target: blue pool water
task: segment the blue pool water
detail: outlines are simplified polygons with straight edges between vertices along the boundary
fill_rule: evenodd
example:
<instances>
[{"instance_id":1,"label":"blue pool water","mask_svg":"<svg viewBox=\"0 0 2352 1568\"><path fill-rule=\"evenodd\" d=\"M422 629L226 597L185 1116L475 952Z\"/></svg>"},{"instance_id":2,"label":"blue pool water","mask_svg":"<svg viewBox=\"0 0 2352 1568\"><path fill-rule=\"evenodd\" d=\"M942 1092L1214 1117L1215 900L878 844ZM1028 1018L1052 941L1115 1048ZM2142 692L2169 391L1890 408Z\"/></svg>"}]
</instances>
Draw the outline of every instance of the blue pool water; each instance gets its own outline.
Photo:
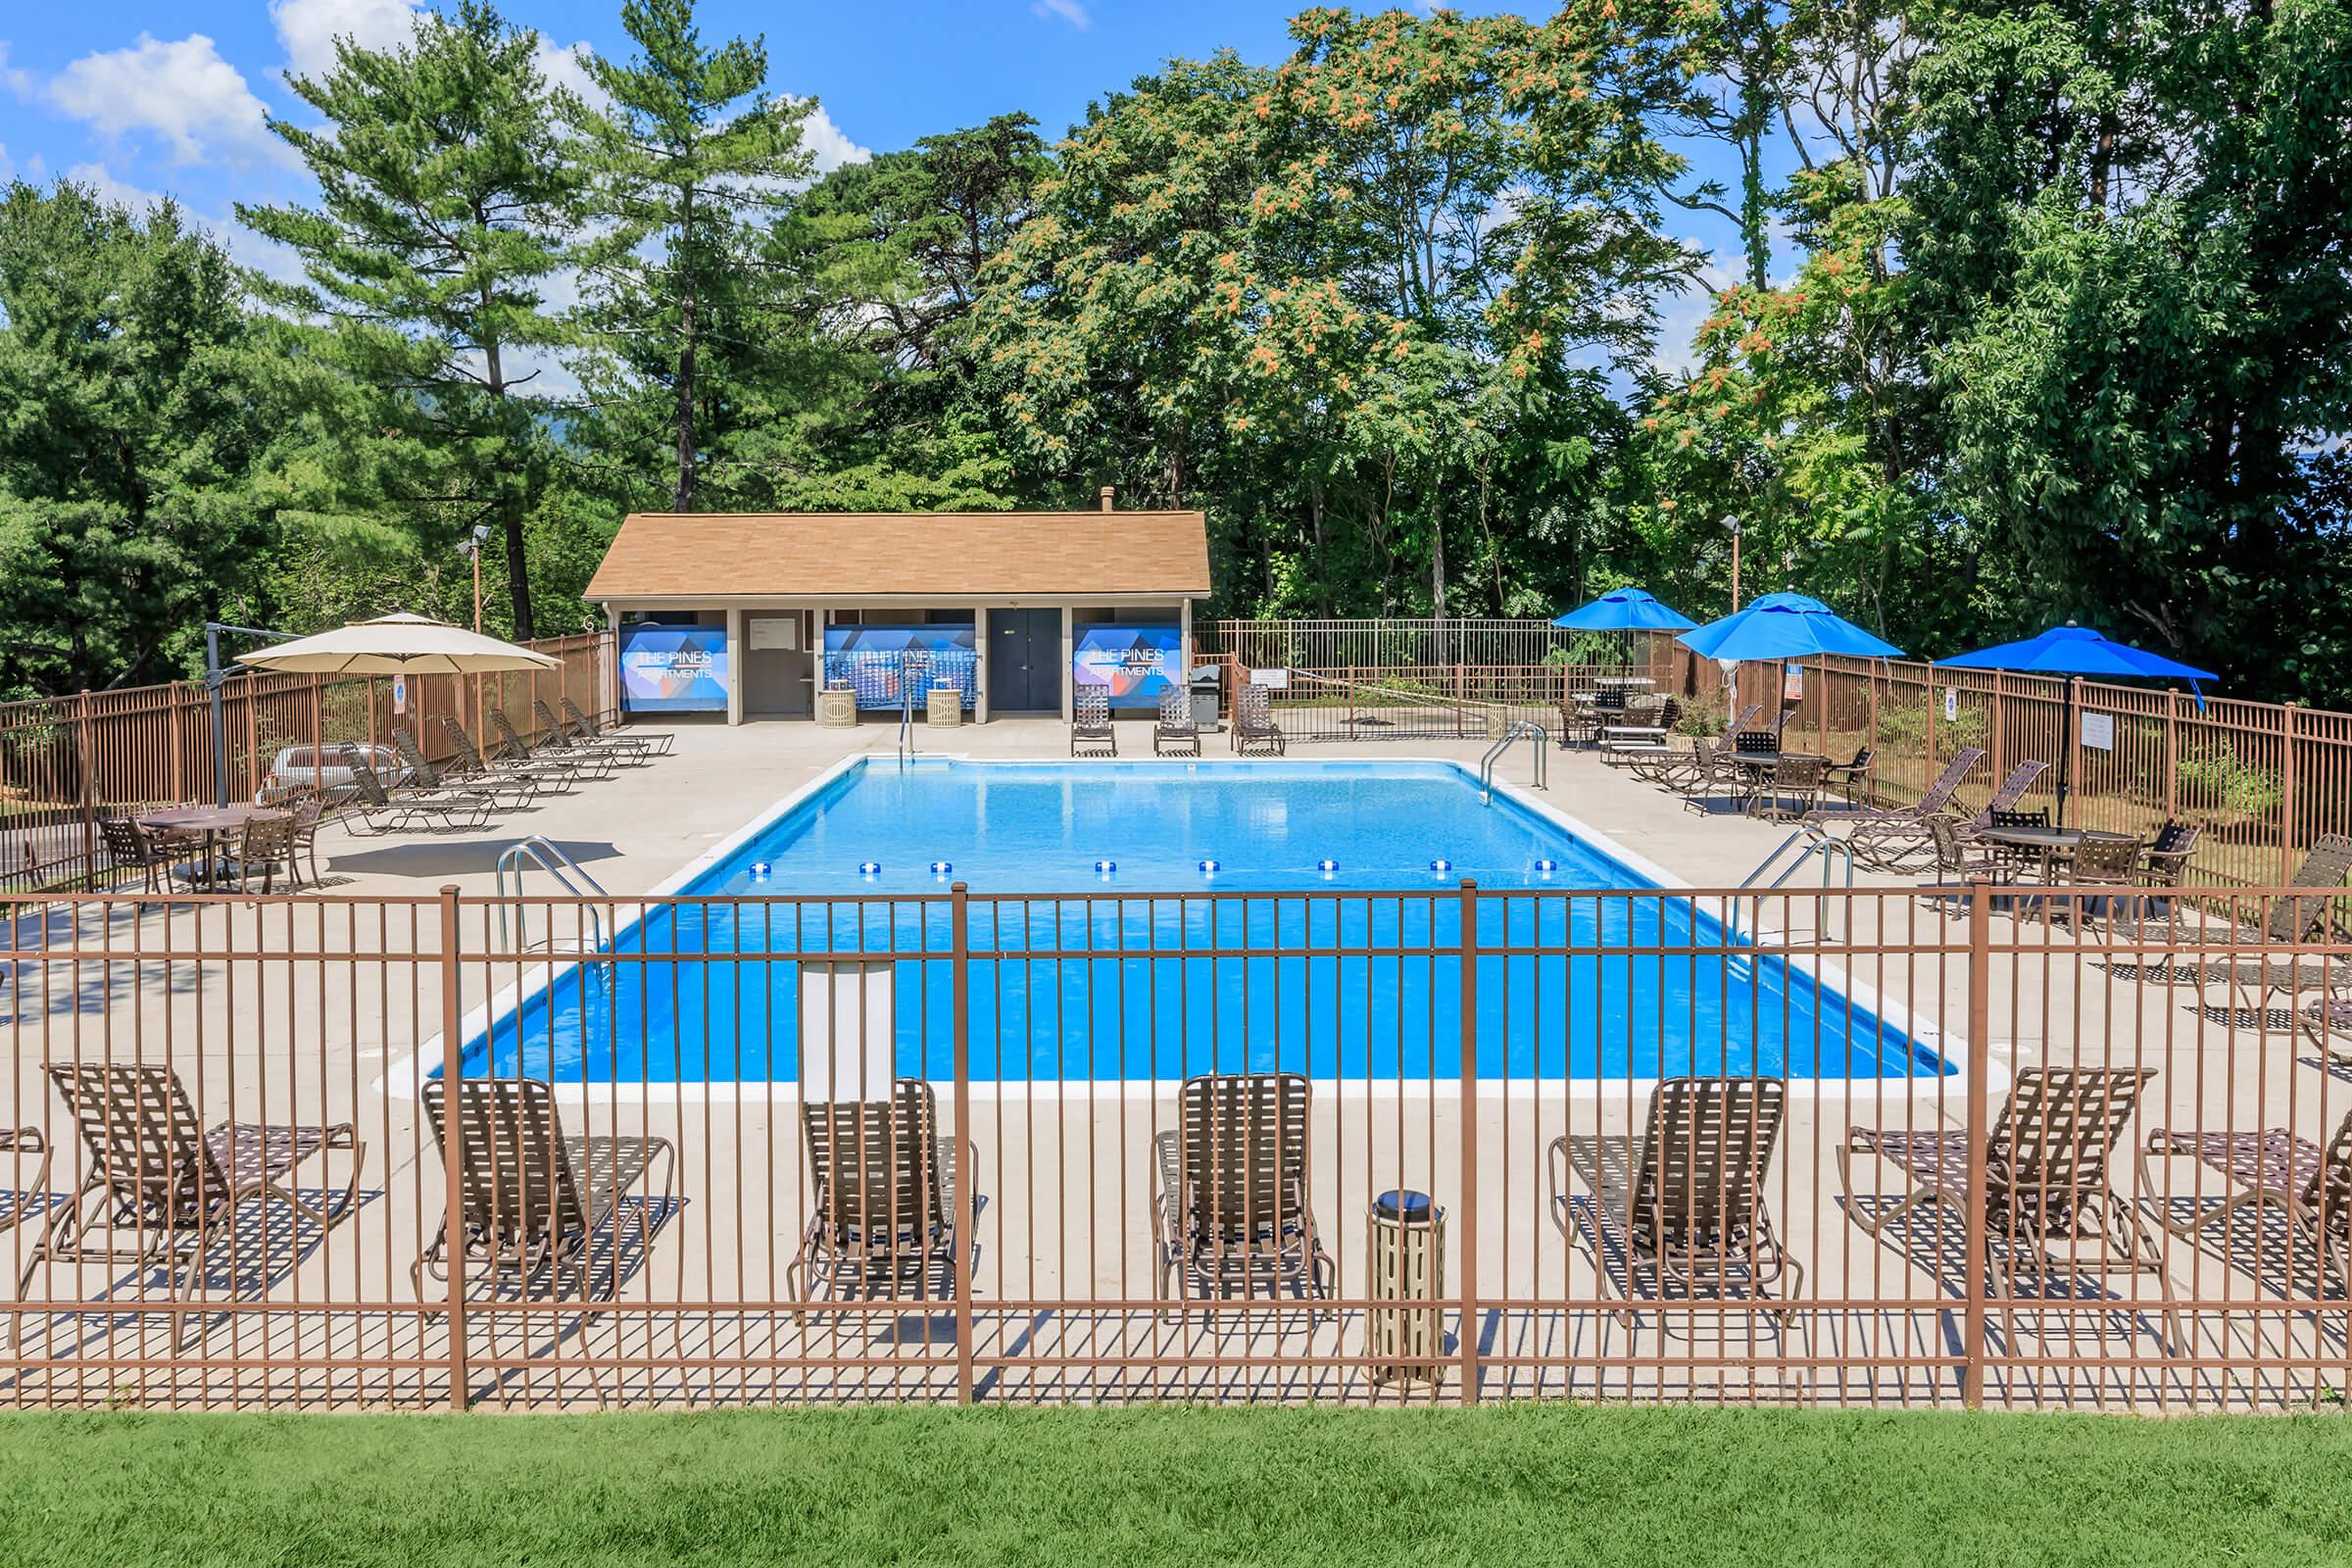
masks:
<instances>
[{"instance_id":1,"label":"blue pool water","mask_svg":"<svg viewBox=\"0 0 2352 1568\"><path fill-rule=\"evenodd\" d=\"M1500 796L1488 805L1468 774L1447 764L1376 762L889 763L858 765L762 829L611 945L619 962L572 968L467 1044L466 1069L610 1084L792 1081L799 1078L802 958L821 955L890 961L898 1072L948 1078L955 1050L952 882L966 882L969 1072L975 1081L1167 1081L1205 1071L1292 1069L1318 1076L1427 1083L1458 1077L1462 1029L1461 879L1479 883L1476 1031L1481 1078L1647 1078L1692 1072L1870 1079L1944 1072L1936 1054L1774 956L1745 952L1684 899L1590 893L1651 886L1630 867Z\"/></svg>"}]
</instances>

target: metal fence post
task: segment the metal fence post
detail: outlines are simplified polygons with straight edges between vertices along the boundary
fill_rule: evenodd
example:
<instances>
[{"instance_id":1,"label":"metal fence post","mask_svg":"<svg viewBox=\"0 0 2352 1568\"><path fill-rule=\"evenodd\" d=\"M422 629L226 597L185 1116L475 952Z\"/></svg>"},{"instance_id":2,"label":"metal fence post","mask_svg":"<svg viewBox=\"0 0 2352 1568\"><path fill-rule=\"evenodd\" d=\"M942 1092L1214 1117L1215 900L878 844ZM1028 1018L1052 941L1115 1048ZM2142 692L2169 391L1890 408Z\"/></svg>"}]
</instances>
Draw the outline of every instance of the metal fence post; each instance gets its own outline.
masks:
<instances>
[{"instance_id":1,"label":"metal fence post","mask_svg":"<svg viewBox=\"0 0 2352 1568\"><path fill-rule=\"evenodd\" d=\"M968 933L968 888L959 880L951 887L951 965L955 1158L958 1161L957 1203L962 1208L965 1195L977 1190L978 1171L963 1168L971 1156L969 1052ZM973 1286L970 1267L971 1245L959 1245L955 1266L955 1301L957 1402L968 1405L974 1398ZM954 1217L958 1229L969 1222L961 1211Z\"/></svg>"},{"instance_id":2,"label":"metal fence post","mask_svg":"<svg viewBox=\"0 0 2352 1568\"><path fill-rule=\"evenodd\" d=\"M443 1126L440 1134L445 1177L444 1225L447 1295L445 1306L449 1343L449 1406L462 1413L469 1404L469 1380L467 1371L462 1126L459 1090L462 1082L461 1042L462 1023L459 887L451 883L439 889L441 944Z\"/></svg>"},{"instance_id":3,"label":"metal fence post","mask_svg":"<svg viewBox=\"0 0 2352 1568\"><path fill-rule=\"evenodd\" d=\"M85 687L77 695L74 723L81 814L82 845L81 859L88 885L94 888L99 885L96 846L95 786L95 755L91 731L91 695Z\"/></svg>"},{"instance_id":4,"label":"metal fence post","mask_svg":"<svg viewBox=\"0 0 2352 1568\"><path fill-rule=\"evenodd\" d=\"M1458 1250L1461 1284L1459 1354L1460 1401L1465 1407L1479 1403L1478 1187L1479 1183L1478 1021L1478 898L1476 881L1465 878L1460 885L1460 1061L1458 1079L1461 1098L1459 1201L1461 1240Z\"/></svg>"},{"instance_id":5,"label":"metal fence post","mask_svg":"<svg viewBox=\"0 0 2352 1568\"><path fill-rule=\"evenodd\" d=\"M1986 1317L1987 1313L1989 1219L1984 1198L1986 1188L1988 1100L1985 1086L1989 1054L1989 952L1991 886L1980 878L1969 885L1968 1026L1966 1102L1968 1208L1966 1284L1963 1331L1963 1398L1966 1408L1981 1408L1984 1401Z\"/></svg>"},{"instance_id":6,"label":"metal fence post","mask_svg":"<svg viewBox=\"0 0 2352 1568\"><path fill-rule=\"evenodd\" d=\"M2292 881L2296 862L2297 773L2295 761L2296 705L2290 701L2280 707L2281 759L2278 880L2283 884Z\"/></svg>"}]
</instances>

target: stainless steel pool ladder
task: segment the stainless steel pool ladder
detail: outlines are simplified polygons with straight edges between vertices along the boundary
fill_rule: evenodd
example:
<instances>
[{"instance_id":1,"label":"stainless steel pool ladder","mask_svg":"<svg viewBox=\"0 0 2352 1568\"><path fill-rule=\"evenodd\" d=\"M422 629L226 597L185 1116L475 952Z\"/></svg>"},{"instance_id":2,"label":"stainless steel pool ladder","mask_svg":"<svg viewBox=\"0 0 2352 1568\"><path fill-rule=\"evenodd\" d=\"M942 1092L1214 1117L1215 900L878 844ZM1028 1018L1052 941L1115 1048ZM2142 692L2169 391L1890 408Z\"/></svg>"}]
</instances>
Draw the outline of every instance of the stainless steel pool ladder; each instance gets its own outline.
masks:
<instances>
[{"instance_id":1,"label":"stainless steel pool ladder","mask_svg":"<svg viewBox=\"0 0 2352 1568\"><path fill-rule=\"evenodd\" d=\"M1782 888L1811 860L1820 862L1822 888L1827 891L1832 885L1832 861L1842 863L1843 889L1850 895L1854 882L1854 862L1850 848L1844 841L1831 835L1817 823L1802 823L1750 871L1740 885L1742 890L1754 892L1754 916L1749 923L1752 935L1760 924L1762 894ZM1823 912L1817 909L1815 942L1832 942ZM1838 903L1847 910L1850 924L1850 897ZM1779 934L1784 943L1790 937L1786 931Z\"/></svg>"},{"instance_id":2,"label":"stainless steel pool ladder","mask_svg":"<svg viewBox=\"0 0 2352 1568\"><path fill-rule=\"evenodd\" d=\"M509 947L508 911L511 905L514 911L514 952L528 951L527 908L522 900L525 867L534 864L554 879L568 895L584 900L612 898L608 891L560 848L545 837L531 835L505 849L496 865L500 945ZM584 903L593 941L579 952L602 954L606 946L601 910L594 902ZM598 966L610 979L613 965L609 958ZM552 930L545 947L552 953L556 948Z\"/></svg>"},{"instance_id":3,"label":"stainless steel pool ladder","mask_svg":"<svg viewBox=\"0 0 2352 1568\"><path fill-rule=\"evenodd\" d=\"M897 741L897 757L899 768L903 773L915 751L915 734L913 721L914 702L913 691L916 673L928 664L918 654L902 653L899 684L901 695L901 717Z\"/></svg>"},{"instance_id":4,"label":"stainless steel pool ladder","mask_svg":"<svg viewBox=\"0 0 2352 1568\"><path fill-rule=\"evenodd\" d=\"M1491 804L1493 796L1493 772L1498 760L1517 740L1532 738L1534 761L1533 778L1534 787L1547 790L1548 732L1542 723L1532 720L1519 720L1511 723L1484 756L1479 770L1484 803Z\"/></svg>"}]
</instances>

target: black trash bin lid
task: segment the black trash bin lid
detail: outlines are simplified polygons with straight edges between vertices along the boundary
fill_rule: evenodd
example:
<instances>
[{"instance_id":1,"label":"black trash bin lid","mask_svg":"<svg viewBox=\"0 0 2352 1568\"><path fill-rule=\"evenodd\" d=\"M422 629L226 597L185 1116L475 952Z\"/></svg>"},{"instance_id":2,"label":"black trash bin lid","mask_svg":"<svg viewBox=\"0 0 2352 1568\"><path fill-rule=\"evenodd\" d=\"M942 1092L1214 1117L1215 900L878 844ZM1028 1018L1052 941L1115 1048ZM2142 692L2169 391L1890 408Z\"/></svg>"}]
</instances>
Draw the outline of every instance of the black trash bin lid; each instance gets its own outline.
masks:
<instances>
[{"instance_id":1,"label":"black trash bin lid","mask_svg":"<svg viewBox=\"0 0 2352 1568\"><path fill-rule=\"evenodd\" d=\"M1404 1190L1393 1190L1379 1194L1374 1202L1374 1214L1381 1219L1428 1222L1434 1209L1434 1200L1429 1194Z\"/></svg>"}]
</instances>

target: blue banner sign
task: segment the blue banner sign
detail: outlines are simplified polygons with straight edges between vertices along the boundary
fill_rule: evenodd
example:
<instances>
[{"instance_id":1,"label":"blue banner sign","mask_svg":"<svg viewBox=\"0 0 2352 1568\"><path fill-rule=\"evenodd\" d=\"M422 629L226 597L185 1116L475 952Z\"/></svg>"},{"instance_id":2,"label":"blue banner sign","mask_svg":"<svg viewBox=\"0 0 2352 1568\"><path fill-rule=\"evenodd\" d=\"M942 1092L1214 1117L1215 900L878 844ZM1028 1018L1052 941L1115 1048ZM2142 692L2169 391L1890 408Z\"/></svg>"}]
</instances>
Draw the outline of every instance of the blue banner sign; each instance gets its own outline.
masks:
<instances>
[{"instance_id":1,"label":"blue banner sign","mask_svg":"<svg viewBox=\"0 0 2352 1568\"><path fill-rule=\"evenodd\" d=\"M1074 680L1078 686L1107 687L1112 707L1156 709L1165 693L1182 688L1184 673L1181 629L1174 625L1085 624L1078 628L1072 660Z\"/></svg>"},{"instance_id":2,"label":"blue banner sign","mask_svg":"<svg viewBox=\"0 0 2352 1568\"><path fill-rule=\"evenodd\" d=\"M826 627L823 662L826 687L852 689L860 710L898 710L902 704L902 683L911 687L912 702L920 710L930 690L943 685L957 690L963 709L972 710L977 702L977 653L971 624L924 624L890 626L866 624Z\"/></svg>"},{"instance_id":3,"label":"blue banner sign","mask_svg":"<svg viewBox=\"0 0 2352 1568\"><path fill-rule=\"evenodd\" d=\"M725 628L718 626L682 626L631 622L620 627L619 664L622 705L629 712L724 711L728 705L728 662Z\"/></svg>"}]
</instances>

